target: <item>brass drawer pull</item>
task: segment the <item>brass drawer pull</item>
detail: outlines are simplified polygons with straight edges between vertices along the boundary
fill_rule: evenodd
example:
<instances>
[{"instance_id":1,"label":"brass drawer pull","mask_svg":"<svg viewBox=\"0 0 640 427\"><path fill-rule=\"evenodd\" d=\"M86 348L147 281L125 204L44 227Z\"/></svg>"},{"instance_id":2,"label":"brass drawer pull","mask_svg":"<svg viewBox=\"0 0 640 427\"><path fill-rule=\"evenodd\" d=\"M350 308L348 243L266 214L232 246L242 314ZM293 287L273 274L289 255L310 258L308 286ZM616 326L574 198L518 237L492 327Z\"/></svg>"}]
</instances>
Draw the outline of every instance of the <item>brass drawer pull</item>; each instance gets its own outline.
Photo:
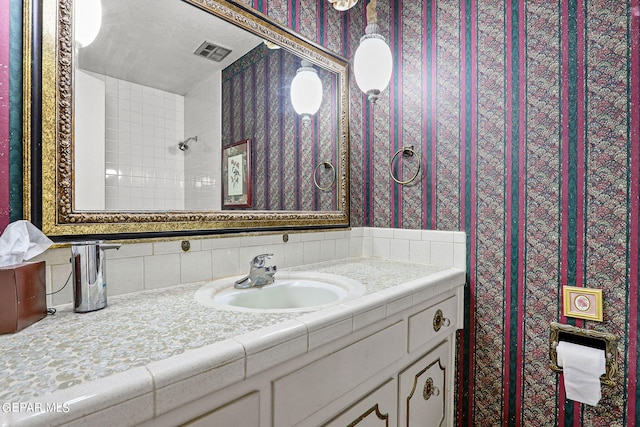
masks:
<instances>
[{"instance_id":1,"label":"brass drawer pull","mask_svg":"<svg viewBox=\"0 0 640 427\"><path fill-rule=\"evenodd\" d=\"M428 378L425 383L425 385L423 389L423 396L424 400L429 400L431 396L437 396L441 393L440 392L439 388L434 385L433 380L432 378Z\"/></svg>"},{"instance_id":2,"label":"brass drawer pull","mask_svg":"<svg viewBox=\"0 0 640 427\"><path fill-rule=\"evenodd\" d=\"M450 319L444 317L442 310L438 309L434 315L433 324L434 331L438 332L443 326L447 327L451 324Z\"/></svg>"}]
</instances>

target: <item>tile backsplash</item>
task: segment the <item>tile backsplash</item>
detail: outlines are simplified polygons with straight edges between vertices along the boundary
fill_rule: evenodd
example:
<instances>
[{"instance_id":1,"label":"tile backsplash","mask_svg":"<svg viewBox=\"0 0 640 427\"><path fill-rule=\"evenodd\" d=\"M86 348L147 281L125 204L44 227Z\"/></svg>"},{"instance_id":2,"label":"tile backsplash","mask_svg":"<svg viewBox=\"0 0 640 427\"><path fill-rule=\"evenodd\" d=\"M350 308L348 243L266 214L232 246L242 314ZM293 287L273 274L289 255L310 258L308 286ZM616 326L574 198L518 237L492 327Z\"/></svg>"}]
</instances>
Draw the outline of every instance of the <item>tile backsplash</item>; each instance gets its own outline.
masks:
<instances>
[{"instance_id":1,"label":"tile backsplash","mask_svg":"<svg viewBox=\"0 0 640 427\"><path fill-rule=\"evenodd\" d=\"M190 247L188 251L182 251L182 240L154 241L135 243L123 243L119 250L106 251L108 295L114 295L160 288L180 284L211 280L217 278L248 273L250 260L256 255L263 253L273 253L272 263L282 268L352 257L372 257L419 263L465 268L466 236L464 232L375 228L366 227L334 231L288 233L288 241L284 242L283 233L189 238ZM47 293L60 290L71 275L70 247L52 248L32 261L46 260ZM48 296L47 305L53 306L72 302L72 290L69 283L61 292Z\"/></svg>"}]
</instances>

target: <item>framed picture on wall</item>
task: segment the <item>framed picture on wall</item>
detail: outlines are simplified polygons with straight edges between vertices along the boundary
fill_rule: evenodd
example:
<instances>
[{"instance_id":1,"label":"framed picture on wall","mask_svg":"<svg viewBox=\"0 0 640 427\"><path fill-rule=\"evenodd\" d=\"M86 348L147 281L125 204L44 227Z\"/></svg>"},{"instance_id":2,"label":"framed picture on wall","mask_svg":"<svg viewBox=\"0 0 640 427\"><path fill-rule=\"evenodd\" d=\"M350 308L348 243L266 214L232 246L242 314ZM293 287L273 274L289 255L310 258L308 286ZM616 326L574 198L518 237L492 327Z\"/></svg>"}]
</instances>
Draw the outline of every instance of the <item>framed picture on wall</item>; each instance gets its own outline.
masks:
<instances>
[{"instance_id":1,"label":"framed picture on wall","mask_svg":"<svg viewBox=\"0 0 640 427\"><path fill-rule=\"evenodd\" d=\"M603 318L602 289L593 289L581 287L563 286L563 315L567 317L571 317L602 322Z\"/></svg>"},{"instance_id":2,"label":"framed picture on wall","mask_svg":"<svg viewBox=\"0 0 640 427\"><path fill-rule=\"evenodd\" d=\"M252 203L251 172L251 139L246 139L227 146L222 149L222 209L237 209L250 208Z\"/></svg>"}]
</instances>

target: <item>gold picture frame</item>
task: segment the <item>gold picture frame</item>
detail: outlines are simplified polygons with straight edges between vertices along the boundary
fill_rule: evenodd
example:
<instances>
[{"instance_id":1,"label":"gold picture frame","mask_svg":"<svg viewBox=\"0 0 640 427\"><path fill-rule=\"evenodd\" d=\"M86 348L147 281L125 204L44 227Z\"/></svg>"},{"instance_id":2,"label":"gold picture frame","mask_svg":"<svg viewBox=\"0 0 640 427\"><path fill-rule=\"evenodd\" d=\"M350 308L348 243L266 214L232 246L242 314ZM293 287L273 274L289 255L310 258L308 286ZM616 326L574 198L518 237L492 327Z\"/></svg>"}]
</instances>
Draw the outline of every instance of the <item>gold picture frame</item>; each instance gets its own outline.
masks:
<instances>
[{"instance_id":1,"label":"gold picture frame","mask_svg":"<svg viewBox=\"0 0 640 427\"><path fill-rule=\"evenodd\" d=\"M571 317L602 322L603 320L602 297L602 290L570 286L563 286L563 315L567 317Z\"/></svg>"},{"instance_id":2,"label":"gold picture frame","mask_svg":"<svg viewBox=\"0 0 640 427\"><path fill-rule=\"evenodd\" d=\"M222 205L223 209L242 209L250 208L252 204L252 170L251 141L249 138L232 144L222 149Z\"/></svg>"}]
</instances>

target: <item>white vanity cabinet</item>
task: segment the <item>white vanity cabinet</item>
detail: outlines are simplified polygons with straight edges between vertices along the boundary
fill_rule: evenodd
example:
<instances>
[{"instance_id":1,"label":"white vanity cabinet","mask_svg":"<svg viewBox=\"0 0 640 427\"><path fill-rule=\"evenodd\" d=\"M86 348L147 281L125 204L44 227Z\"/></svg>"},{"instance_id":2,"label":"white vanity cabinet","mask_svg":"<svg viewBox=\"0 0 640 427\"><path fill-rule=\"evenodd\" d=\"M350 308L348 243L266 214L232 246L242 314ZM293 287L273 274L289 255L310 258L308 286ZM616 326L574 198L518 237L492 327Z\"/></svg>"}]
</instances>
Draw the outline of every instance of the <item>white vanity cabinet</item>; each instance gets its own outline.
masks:
<instances>
[{"instance_id":1,"label":"white vanity cabinet","mask_svg":"<svg viewBox=\"0 0 640 427\"><path fill-rule=\"evenodd\" d=\"M464 266L464 245L459 235L459 267L421 264L377 258L355 258L298 267L308 274L333 274L362 284L365 292L309 311L239 311L201 305L195 294L204 284L194 283L114 299L109 309L81 316L66 308L13 337L0 337L2 350L7 352L15 374L4 380L12 390L6 400L27 401L45 408L55 403L69 409L58 412L40 411L0 414L0 425L21 426L46 425L55 426L112 425L152 427L196 426L283 427L355 426L360 427L403 427L431 425L453 427L455 374L456 330L463 328L463 298L466 273ZM23 358L23 353L34 355L42 344L40 337L56 336L55 345L75 350L70 359L66 356ZM111 354L109 365L81 363L94 348L86 337L93 337L98 330L103 338L101 354ZM65 363L78 367L78 384L64 388L55 367ZM59 388L47 392L36 380L48 362L49 380ZM135 337L135 352L130 341L122 338Z\"/></svg>"},{"instance_id":2,"label":"white vanity cabinet","mask_svg":"<svg viewBox=\"0 0 640 427\"><path fill-rule=\"evenodd\" d=\"M454 374L450 366L450 344L446 342L428 354L400 373L399 378L398 409L400 426L407 427L437 427L447 425L448 413L452 392L447 381L448 377Z\"/></svg>"},{"instance_id":3,"label":"white vanity cabinet","mask_svg":"<svg viewBox=\"0 0 640 427\"><path fill-rule=\"evenodd\" d=\"M307 353L236 384L229 390L232 395L243 396L203 415L194 414L188 426L213 425L234 425L272 427L305 426L358 427L392 427L453 426L455 332L461 325L462 286L457 286L415 305L410 306L389 315L393 303L399 303L398 299L385 305L388 315L359 330L323 345ZM211 402L221 402L222 390L213 395Z\"/></svg>"},{"instance_id":4,"label":"white vanity cabinet","mask_svg":"<svg viewBox=\"0 0 640 427\"><path fill-rule=\"evenodd\" d=\"M397 383L395 379L391 379L367 395L340 415L326 424L326 427L397 427Z\"/></svg>"},{"instance_id":5,"label":"white vanity cabinet","mask_svg":"<svg viewBox=\"0 0 640 427\"><path fill-rule=\"evenodd\" d=\"M260 404L258 392L253 392L228 404L218 408L195 419L185 424L185 427L209 427L213 426L236 427L260 427Z\"/></svg>"}]
</instances>

